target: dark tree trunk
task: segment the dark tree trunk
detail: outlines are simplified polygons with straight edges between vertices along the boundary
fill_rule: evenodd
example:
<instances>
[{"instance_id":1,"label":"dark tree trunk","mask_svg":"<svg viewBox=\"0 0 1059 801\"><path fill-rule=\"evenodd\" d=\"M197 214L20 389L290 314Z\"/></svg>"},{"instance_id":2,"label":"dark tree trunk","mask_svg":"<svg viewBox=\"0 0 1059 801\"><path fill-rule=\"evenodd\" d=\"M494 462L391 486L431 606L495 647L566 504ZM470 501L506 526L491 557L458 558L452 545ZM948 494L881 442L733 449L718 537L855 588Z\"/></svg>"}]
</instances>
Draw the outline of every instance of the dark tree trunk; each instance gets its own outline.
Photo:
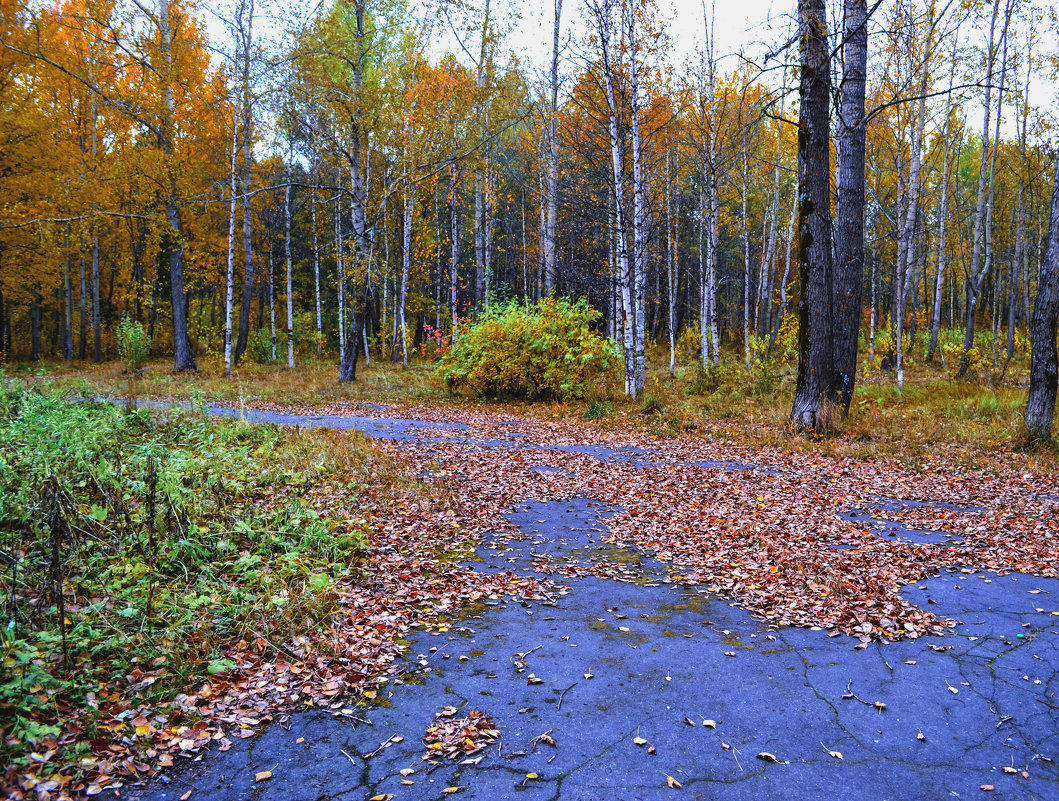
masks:
<instances>
[{"instance_id":1,"label":"dark tree trunk","mask_svg":"<svg viewBox=\"0 0 1059 801\"><path fill-rule=\"evenodd\" d=\"M93 235L91 284L92 288L91 305L91 319L93 343L93 361L98 364L102 362L101 321L100 293L99 248L98 234Z\"/></svg>"},{"instance_id":2,"label":"dark tree trunk","mask_svg":"<svg viewBox=\"0 0 1059 801\"><path fill-rule=\"evenodd\" d=\"M183 249L182 232L175 195L166 199L166 216L169 227L168 255L170 279L170 290L173 324L174 350L174 371L194 370L196 366L191 350L187 327L187 299L184 290L183 267Z\"/></svg>"},{"instance_id":3,"label":"dark tree trunk","mask_svg":"<svg viewBox=\"0 0 1059 801\"><path fill-rule=\"evenodd\" d=\"M6 364L9 358L10 352L10 340L8 334L8 322L7 311L4 300L2 285L0 283L0 365Z\"/></svg>"},{"instance_id":4,"label":"dark tree trunk","mask_svg":"<svg viewBox=\"0 0 1059 801\"><path fill-rule=\"evenodd\" d=\"M1059 356L1056 345L1057 327L1059 320L1059 163L1057 168L1051 203L1050 226L1045 255L1041 268L1030 334L1031 342L1030 384L1026 415L1026 432L1031 440L1042 441L1050 439L1059 377Z\"/></svg>"},{"instance_id":5,"label":"dark tree trunk","mask_svg":"<svg viewBox=\"0 0 1059 801\"><path fill-rule=\"evenodd\" d=\"M67 224L65 232L64 243L63 302L62 341L63 355L68 363L72 363L74 356L73 334L72 327L72 301L70 271L70 259L69 224Z\"/></svg>"},{"instance_id":6,"label":"dark tree trunk","mask_svg":"<svg viewBox=\"0 0 1059 801\"><path fill-rule=\"evenodd\" d=\"M800 91L801 105L798 140L799 198L799 236L798 259L800 274L798 366L797 387L791 417L793 424L803 428L821 430L831 425L831 409L838 400L833 391L834 381L832 225L830 207L829 113L831 84L826 22L826 4L824 0L799 0L801 50Z\"/></svg>"},{"instance_id":7,"label":"dark tree trunk","mask_svg":"<svg viewBox=\"0 0 1059 801\"><path fill-rule=\"evenodd\" d=\"M837 395L843 417L848 412L856 381L858 344L862 313L864 258L865 139L864 115L867 56L867 0L845 0L845 41L843 47L844 68L839 97L837 188L836 262L834 270L834 353L835 365L833 394Z\"/></svg>"},{"instance_id":8,"label":"dark tree trunk","mask_svg":"<svg viewBox=\"0 0 1059 801\"><path fill-rule=\"evenodd\" d=\"M80 239L80 303L79 326L79 342L78 355L81 360L86 359L87 349L87 287L86 266L84 237L82 232Z\"/></svg>"},{"instance_id":9,"label":"dark tree trunk","mask_svg":"<svg viewBox=\"0 0 1059 801\"><path fill-rule=\"evenodd\" d=\"M40 361L41 356L40 350L41 308L41 300L38 287L34 287L31 298L31 361L36 362Z\"/></svg>"}]
</instances>

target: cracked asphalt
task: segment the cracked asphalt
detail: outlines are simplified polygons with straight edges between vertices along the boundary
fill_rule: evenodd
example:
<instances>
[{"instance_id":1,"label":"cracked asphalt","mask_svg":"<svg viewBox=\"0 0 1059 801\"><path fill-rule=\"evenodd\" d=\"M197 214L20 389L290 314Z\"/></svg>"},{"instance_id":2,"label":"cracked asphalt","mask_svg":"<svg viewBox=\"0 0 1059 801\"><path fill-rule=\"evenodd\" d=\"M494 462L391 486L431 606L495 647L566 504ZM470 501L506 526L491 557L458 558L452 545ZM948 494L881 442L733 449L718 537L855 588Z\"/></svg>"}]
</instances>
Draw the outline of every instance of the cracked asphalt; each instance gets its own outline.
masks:
<instances>
[{"instance_id":1,"label":"cracked asphalt","mask_svg":"<svg viewBox=\"0 0 1059 801\"><path fill-rule=\"evenodd\" d=\"M481 544L477 569L531 571L538 561L625 562L624 580L584 577L563 579L569 588L552 603L503 601L472 610L447 633L415 635L407 657L415 673L380 690L378 706L357 712L358 720L317 711L298 714L225 752L196 757L145 788L126 788L122 796L157 801L179 798L278 801L327 801L381 796L410 801L446 798L445 788L460 788L452 797L581 800L685 797L707 799L1059 799L1059 589L1059 580L955 569L905 589L912 602L960 622L953 634L878 645L808 629L770 627L721 599L669 583L664 566L637 552L620 552L603 542L609 510L588 499L522 505L508 515L522 536L499 535ZM439 708L478 709L496 722L502 737L472 765L424 762L422 737ZM373 418L367 433L395 438L415 436L415 426ZM880 536L921 535L879 519ZM255 782L258 771L272 771L272 779ZM533 742L547 732L556 746ZM667 786L667 776L683 785L679 790ZM617 454L619 458L643 459L645 454Z\"/></svg>"}]
</instances>

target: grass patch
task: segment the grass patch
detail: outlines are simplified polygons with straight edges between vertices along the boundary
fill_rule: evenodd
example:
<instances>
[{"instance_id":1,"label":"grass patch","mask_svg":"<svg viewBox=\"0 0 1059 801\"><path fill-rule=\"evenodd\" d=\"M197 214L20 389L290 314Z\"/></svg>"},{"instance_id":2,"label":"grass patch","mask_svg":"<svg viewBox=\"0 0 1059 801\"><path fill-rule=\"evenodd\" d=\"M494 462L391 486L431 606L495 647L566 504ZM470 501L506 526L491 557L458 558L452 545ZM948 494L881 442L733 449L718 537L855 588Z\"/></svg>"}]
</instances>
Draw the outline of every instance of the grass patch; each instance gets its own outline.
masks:
<instances>
[{"instance_id":1,"label":"grass patch","mask_svg":"<svg viewBox=\"0 0 1059 801\"><path fill-rule=\"evenodd\" d=\"M80 744L46 767L57 771L84 754L96 724L114 712L113 700L135 695L137 702L162 703L193 681L233 669L226 650L236 639L250 635L283 643L335 611L335 584L356 574L358 557L367 548L367 522L347 513L370 484L399 480L361 439L324 432L291 431L179 412L158 416L106 403L68 402L50 387L3 381L0 385L0 541L7 581L0 659L1 752L4 765L27 765L32 752L54 751L73 724ZM130 687L141 674L153 677L143 687Z\"/></svg>"},{"instance_id":2,"label":"grass patch","mask_svg":"<svg viewBox=\"0 0 1059 801\"><path fill-rule=\"evenodd\" d=\"M614 415L614 407L612 403L608 401L593 400L587 406L581 416L587 420L599 420Z\"/></svg>"}]
</instances>

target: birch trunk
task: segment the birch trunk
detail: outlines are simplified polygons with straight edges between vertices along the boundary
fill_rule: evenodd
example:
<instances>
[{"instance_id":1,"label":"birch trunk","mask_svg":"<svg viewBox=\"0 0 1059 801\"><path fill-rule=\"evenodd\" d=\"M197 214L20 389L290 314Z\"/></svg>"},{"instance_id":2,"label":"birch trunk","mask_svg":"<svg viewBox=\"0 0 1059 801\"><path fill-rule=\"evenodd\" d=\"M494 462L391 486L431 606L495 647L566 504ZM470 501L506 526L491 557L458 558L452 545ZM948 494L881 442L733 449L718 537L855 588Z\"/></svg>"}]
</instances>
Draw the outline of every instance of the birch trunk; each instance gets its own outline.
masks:
<instances>
[{"instance_id":1,"label":"birch trunk","mask_svg":"<svg viewBox=\"0 0 1059 801\"><path fill-rule=\"evenodd\" d=\"M294 328L292 274L291 234L291 217L290 204L291 182L291 168L288 160L287 169L287 181L284 194L285 248L286 270L286 298L287 320L287 364L289 369L293 370L295 366L294 349ZM287 159L293 159L292 152Z\"/></svg>"},{"instance_id":2,"label":"birch trunk","mask_svg":"<svg viewBox=\"0 0 1059 801\"><path fill-rule=\"evenodd\" d=\"M349 157L351 186L350 197L352 231L354 240L353 255L353 280L359 280L359 268L363 268L365 273L364 284L357 289L350 301L350 314L344 358L339 365L339 383L346 383L356 379L356 369L360 353L360 342L366 327L362 319L367 313L367 271L369 255L368 236L365 217L365 191L362 154L364 131L362 120L363 113L362 104L358 102L355 106L350 137ZM359 100L363 82L366 0L355 0L354 10L355 18L354 52L351 65L353 89Z\"/></svg>"},{"instance_id":3,"label":"birch trunk","mask_svg":"<svg viewBox=\"0 0 1059 801\"><path fill-rule=\"evenodd\" d=\"M973 347L975 314L982 282L986 271L981 267L989 177L990 128L992 109L992 84L997 52L995 36L997 19L1000 7L1000 0L994 0L989 31L986 71L986 85L983 100L983 116L980 164L971 260L967 276L967 305L965 313L965 339L958 375L966 375L970 365L970 351Z\"/></svg>"},{"instance_id":4,"label":"birch trunk","mask_svg":"<svg viewBox=\"0 0 1059 801\"><path fill-rule=\"evenodd\" d=\"M314 184L310 189L310 203L313 244L313 261L317 342L316 352L318 359L322 354L323 339L322 320L322 314L319 245L317 222L316 193L316 188ZM315 180L316 173L314 169L313 174Z\"/></svg>"},{"instance_id":5,"label":"birch trunk","mask_svg":"<svg viewBox=\"0 0 1059 801\"><path fill-rule=\"evenodd\" d=\"M642 161L643 161L640 123L639 70L637 61L638 43L635 23L636 19L636 5L631 3L628 12L628 26L630 61L630 109L632 141L633 188L634 213L633 218L635 310L635 380L633 398L643 394L646 376L645 349L645 296L648 253L647 230L647 211Z\"/></svg>"},{"instance_id":6,"label":"birch trunk","mask_svg":"<svg viewBox=\"0 0 1059 801\"><path fill-rule=\"evenodd\" d=\"M249 335L250 309L254 291L254 266L252 232L252 213L251 200L253 159L253 99L251 81L254 0L241 0L237 7L237 19L238 39L241 50L242 128L242 213L243 235L244 278L241 299L238 335L233 360L236 365L240 362L245 352Z\"/></svg>"},{"instance_id":7,"label":"birch trunk","mask_svg":"<svg viewBox=\"0 0 1059 801\"><path fill-rule=\"evenodd\" d=\"M225 377L231 377L232 359L232 318L234 271L235 225L236 205L238 120L233 114L233 124L230 166L230 184L229 217L227 251L224 353Z\"/></svg>"},{"instance_id":8,"label":"birch trunk","mask_svg":"<svg viewBox=\"0 0 1059 801\"><path fill-rule=\"evenodd\" d=\"M554 0L553 41L550 92L550 104L548 126L548 155L546 217L543 240L544 276L544 292L552 293L556 282L556 255L555 242L557 222L558 192L558 143L557 120L558 80L558 66L561 10L563 0Z\"/></svg>"}]
</instances>

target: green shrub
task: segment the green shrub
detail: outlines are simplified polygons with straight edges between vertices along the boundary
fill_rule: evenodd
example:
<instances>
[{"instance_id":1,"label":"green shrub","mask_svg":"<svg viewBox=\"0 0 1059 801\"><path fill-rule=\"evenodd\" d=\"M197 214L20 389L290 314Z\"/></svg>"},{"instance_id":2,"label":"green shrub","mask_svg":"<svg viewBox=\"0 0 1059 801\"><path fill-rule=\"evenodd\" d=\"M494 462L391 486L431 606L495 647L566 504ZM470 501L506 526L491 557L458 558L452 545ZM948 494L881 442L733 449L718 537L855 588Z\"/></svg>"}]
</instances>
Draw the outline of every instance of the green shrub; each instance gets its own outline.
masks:
<instances>
[{"instance_id":1,"label":"green shrub","mask_svg":"<svg viewBox=\"0 0 1059 801\"><path fill-rule=\"evenodd\" d=\"M254 331L251 331L248 337L247 352L253 361L260 364L266 364L273 361L273 340L270 330L266 328L259 328Z\"/></svg>"},{"instance_id":2,"label":"green shrub","mask_svg":"<svg viewBox=\"0 0 1059 801\"><path fill-rule=\"evenodd\" d=\"M600 316L583 298L575 302L546 298L526 308L514 300L494 306L475 323L459 334L452 350L437 364L436 373L450 391L463 392L478 397L537 400L548 399L569 400L585 398L598 379L612 379L619 357L616 346L592 330L592 323Z\"/></svg>"},{"instance_id":3,"label":"green shrub","mask_svg":"<svg viewBox=\"0 0 1059 801\"><path fill-rule=\"evenodd\" d=\"M146 365L150 353L151 341L141 323L127 316L123 316L117 330L117 336L119 356L128 369L139 371Z\"/></svg>"}]
</instances>

